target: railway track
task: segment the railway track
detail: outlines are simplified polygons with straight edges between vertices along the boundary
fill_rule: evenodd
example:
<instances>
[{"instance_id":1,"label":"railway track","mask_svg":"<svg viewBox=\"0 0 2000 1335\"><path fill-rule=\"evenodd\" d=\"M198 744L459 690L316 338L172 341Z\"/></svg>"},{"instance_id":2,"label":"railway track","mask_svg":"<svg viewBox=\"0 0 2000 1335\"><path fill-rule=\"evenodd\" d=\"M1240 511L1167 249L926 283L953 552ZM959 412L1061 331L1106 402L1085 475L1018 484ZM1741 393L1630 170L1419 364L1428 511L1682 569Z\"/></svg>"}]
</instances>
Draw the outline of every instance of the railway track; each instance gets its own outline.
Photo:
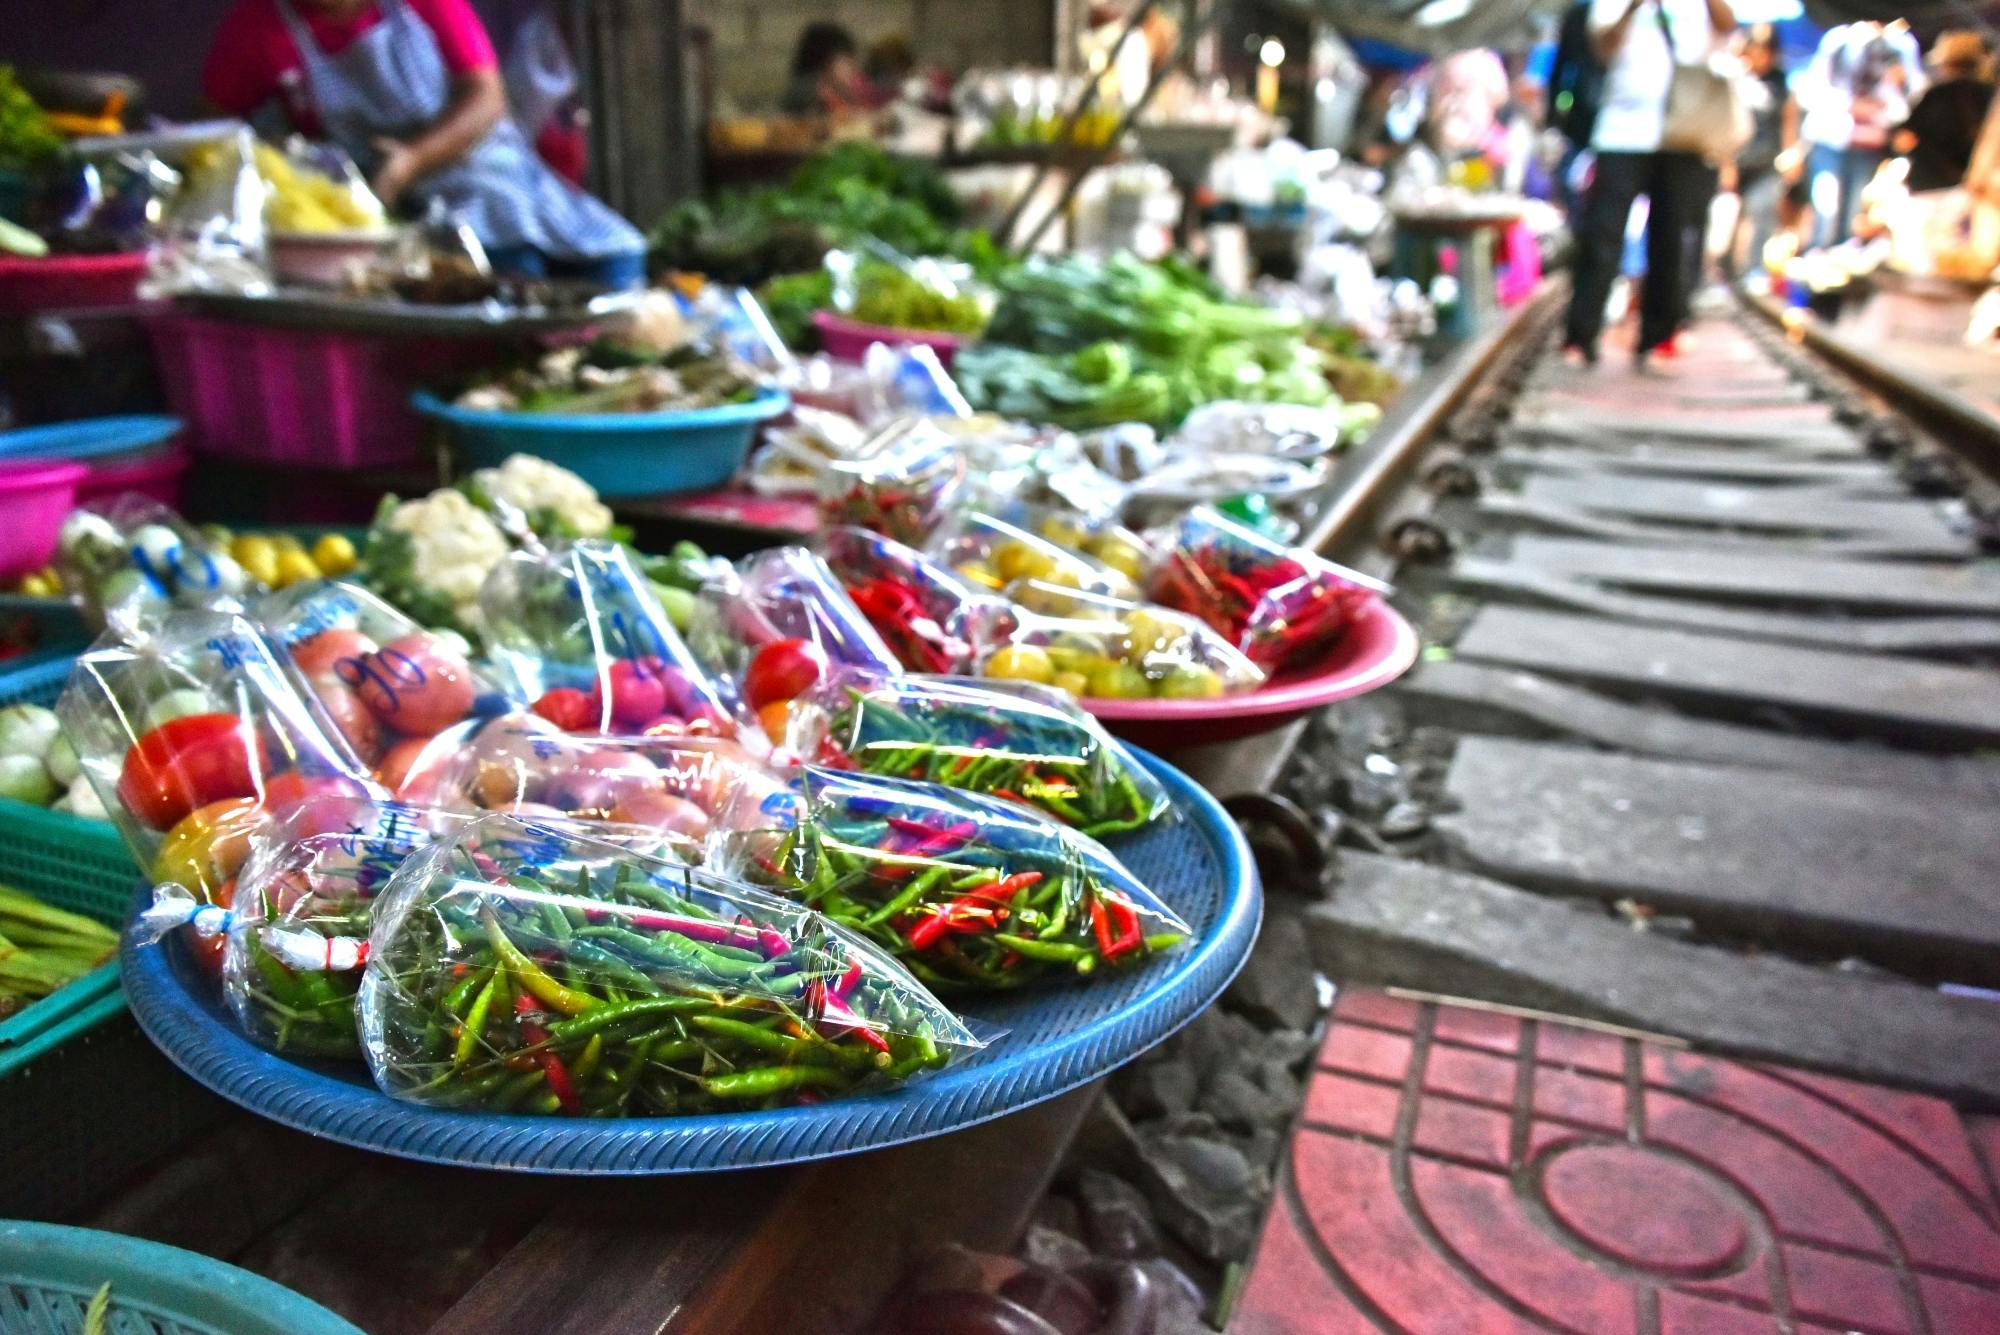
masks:
<instances>
[{"instance_id":1,"label":"railway track","mask_svg":"<svg viewBox=\"0 0 2000 1335\"><path fill-rule=\"evenodd\" d=\"M1752 307L1722 304L1697 324L1691 352L1667 373L1642 376L1623 364L1573 371L1553 358L1549 310L1529 315L1448 420L1414 449L1408 477L1366 532L1335 532L1330 547L1390 575L1427 638L1426 661L1373 709L1372 724L1323 725L1294 756L1290 785L1304 807L1347 799L1336 892L1314 919L1331 974L1564 1011L1754 1057L1805 1062L1985 1103L2000 1098L2000 1005L1966 992L2000 984L2000 883L1992 862L2000 784L2000 571L1981 539L1993 485L1972 466L1993 444L1966 422L1935 438L1901 410L1891 376L1862 385Z\"/></svg>"}]
</instances>

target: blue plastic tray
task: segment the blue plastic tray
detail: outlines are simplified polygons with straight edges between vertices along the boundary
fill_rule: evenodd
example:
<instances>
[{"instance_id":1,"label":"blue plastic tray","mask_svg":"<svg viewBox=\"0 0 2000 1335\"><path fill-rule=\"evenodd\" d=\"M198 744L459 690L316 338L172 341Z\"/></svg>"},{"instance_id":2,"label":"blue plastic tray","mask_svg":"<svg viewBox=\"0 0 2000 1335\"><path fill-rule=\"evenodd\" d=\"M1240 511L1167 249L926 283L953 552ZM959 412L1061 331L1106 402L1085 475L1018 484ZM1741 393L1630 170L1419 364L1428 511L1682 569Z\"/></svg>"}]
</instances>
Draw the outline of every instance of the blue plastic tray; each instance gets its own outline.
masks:
<instances>
[{"instance_id":1,"label":"blue plastic tray","mask_svg":"<svg viewBox=\"0 0 2000 1335\"><path fill-rule=\"evenodd\" d=\"M315 1135L405 1158L486 1169L578 1175L651 1175L762 1167L870 1150L962 1129L1064 1093L1123 1065L1185 1024L1217 997L1244 962L1257 934L1262 905L1259 881L1241 834L1217 802L1176 769L1143 752L1141 758L1166 786L1182 819L1111 843L1130 868L1188 920L1199 938L1193 947L1119 976L964 1005L963 1014L1007 1031L976 1056L897 1090L816 1105L727 1115L611 1120L464 1113L399 1102L378 1091L362 1066L288 1060L255 1047L235 1028L211 986L176 939L160 947L123 947L123 977L131 1009L148 1036L194 1079L254 1112Z\"/></svg>"},{"instance_id":2,"label":"blue plastic tray","mask_svg":"<svg viewBox=\"0 0 2000 1335\"><path fill-rule=\"evenodd\" d=\"M12 1335L67 1335L80 1329L89 1300L107 1281L111 1286L107 1328L117 1335L362 1335L358 1328L288 1288L224 1262L168 1245L96 1230L18 1221L0 1222L0 1330Z\"/></svg>"},{"instance_id":3,"label":"blue plastic tray","mask_svg":"<svg viewBox=\"0 0 2000 1335\"><path fill-rule=\"evenodd\" d=\"M57 458L84 460L163 445L182 431L180 419L163 415L124 415L80 420L0 432L0 459Z\"/></svg>"},{"instance_id":4,"label":"blue plastic tray","mask_svg":"<svg viewBox=\"0 0 2000 1335\"><path fill-rule=\"evenodd\" d=\"M604 497L633 497L713 487L727 482L744 463L760 424L788 411L791 398L781 390L766 390L750 401L709 408L651 413L583 414L539 413L467 409L444 402L425 390L417 392L411 401L421 413L445 422L458 446L474 466L495 466L517 452L546 458L578 474Z\"/></svg>"}]
</instances>

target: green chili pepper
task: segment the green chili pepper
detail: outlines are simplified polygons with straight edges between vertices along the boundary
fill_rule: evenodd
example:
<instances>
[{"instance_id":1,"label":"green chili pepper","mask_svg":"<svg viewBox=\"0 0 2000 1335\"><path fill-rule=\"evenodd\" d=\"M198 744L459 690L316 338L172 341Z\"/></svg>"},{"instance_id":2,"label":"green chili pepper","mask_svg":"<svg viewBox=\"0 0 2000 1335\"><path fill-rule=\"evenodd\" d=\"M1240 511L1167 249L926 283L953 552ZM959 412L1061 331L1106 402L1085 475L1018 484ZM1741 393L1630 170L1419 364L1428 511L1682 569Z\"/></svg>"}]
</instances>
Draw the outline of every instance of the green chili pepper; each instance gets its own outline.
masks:
<instances>
[{"instance_id":1,"label":"green chili pepper","mask_svg":"<svg viewBox=\"0 0 2000 1335\"><path fill-rule=\"evenodd\" d=\"M733 1099L757 1098L804 1088L833 1088L848 1084L850 1077L836 1068L808 1065L793 1065L756 1068L700 1079L698 1083L704 1091L715 1097Z\"/></svg>"},{"instance_id":2,"label":"green chili pepper","mask_svg":"<svg viewBox=\"0 0 2000 1335\"><path fill-rule=\"evenodd\" d=\"M453 1057L453 1066L462 1067L469 1062L476 1051L487 1022L499 983L498 974L490 975L474 1002L460 1030Z\"/></svg>"},{"instance_id":3,"label":"green chili pepper","mask_svg":"<svg viewBox=\"0 0 2000 1335\"><path fill-rule=\"evenodd\" d=\"M552 1009L568 1015L579 1014L600 1004L597 998L564 986L520 951L506 935L489 906L480 912L488 939L500 961L525 990Z\"/></svg>"}]
</instances>

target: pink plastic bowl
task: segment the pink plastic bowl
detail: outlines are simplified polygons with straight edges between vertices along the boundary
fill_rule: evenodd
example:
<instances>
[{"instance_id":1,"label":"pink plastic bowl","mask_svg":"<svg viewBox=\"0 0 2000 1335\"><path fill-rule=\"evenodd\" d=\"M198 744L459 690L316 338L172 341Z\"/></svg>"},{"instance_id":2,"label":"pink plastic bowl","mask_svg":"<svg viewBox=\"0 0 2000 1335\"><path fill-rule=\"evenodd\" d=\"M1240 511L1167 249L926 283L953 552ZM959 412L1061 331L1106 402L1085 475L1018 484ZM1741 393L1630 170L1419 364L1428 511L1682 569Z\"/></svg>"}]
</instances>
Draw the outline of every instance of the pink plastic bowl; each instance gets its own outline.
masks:
<instances>
[{"instance_id":1,"label":"pink plastic bowl","mask_svg":"<svg viewBox=\"0 0 2000 1335\"><path fill-rule=\"evenodd\" d=\"M0 578L14 578L45 566L54 554L63 521L75 507L78 485L88 471L86 464L69 461L26 461L16 464L0 464Z\"/></svg>"},{"instance_id":2,"label":"pink plastic bowl","mask_svg":"<svg viewBox=\"0 0 2000 1335\"><path fill-rule=\"evenodd\" d=\"M1373 598L1321 663L1308 670L1283 672L1252 693L1205 700L1134 700L1087 698L1079 702L1115 735L1152 750L1169 752L1191 746L1238 739L1278 728L1321 707L1364 694L1395 681L1415 663L1420 648L1417 634L1404 618L1379 598Z\"/></svg>"},{"instance_id":3,"label":"pink plastic bowl","mask_svg":"<svg viewBox=\"0 0 2000 1335\"><path fill-rule=\"evenodd\" d=\"M138 493L176 510L180 508L183 475L189 465L190 457L185 446L176 442L162 450L150 451L137 456L90 463L88 475L78 486L77 503L83 505L127 493Z\"/></svg>"},{"instance_id":4,"label":"pink plastic bowl","mask_svg":"<svg viewBox=\"0 0 2000 1335\"><path fill-rule=\"evenodd\" d=\"M829 356L848 361L861 362L870 344L881 343L893 347L920 345L932 348L937 354L940 364L949 372L958 349L972 340L966 336L943 332L905 329L854 322L828 311L819 311L812 318L821 335L823 349Z\"/></svg>"}]
</instances>

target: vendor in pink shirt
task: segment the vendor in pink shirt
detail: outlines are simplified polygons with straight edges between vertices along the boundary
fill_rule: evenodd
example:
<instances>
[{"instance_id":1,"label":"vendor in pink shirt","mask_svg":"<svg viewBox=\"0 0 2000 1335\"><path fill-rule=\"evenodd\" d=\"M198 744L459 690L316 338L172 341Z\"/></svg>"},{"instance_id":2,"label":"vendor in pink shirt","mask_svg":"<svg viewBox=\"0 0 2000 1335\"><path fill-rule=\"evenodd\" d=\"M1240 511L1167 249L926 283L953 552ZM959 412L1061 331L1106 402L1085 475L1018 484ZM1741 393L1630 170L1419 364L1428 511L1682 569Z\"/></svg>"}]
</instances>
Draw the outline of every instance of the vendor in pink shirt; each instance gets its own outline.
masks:
<instances>
[{"instance_id":1,"label":"vendor in pink shirt","mask_svg":"<svg viewBox=\"0 0 2000 1335\"><path fill-rule=\"evenodd\" d=\"M203 71L203 90L223 111L246 116L275 97L295 129L338 142L361 166L384 205L419 216L440 199L447 213L472 227L498 270L534 275L580 276L621 287L643 279L644 240L628 222L545 166L510 116L493 46L467 0L239 0L223 20Z\"/></svg>"}]
</instances>

